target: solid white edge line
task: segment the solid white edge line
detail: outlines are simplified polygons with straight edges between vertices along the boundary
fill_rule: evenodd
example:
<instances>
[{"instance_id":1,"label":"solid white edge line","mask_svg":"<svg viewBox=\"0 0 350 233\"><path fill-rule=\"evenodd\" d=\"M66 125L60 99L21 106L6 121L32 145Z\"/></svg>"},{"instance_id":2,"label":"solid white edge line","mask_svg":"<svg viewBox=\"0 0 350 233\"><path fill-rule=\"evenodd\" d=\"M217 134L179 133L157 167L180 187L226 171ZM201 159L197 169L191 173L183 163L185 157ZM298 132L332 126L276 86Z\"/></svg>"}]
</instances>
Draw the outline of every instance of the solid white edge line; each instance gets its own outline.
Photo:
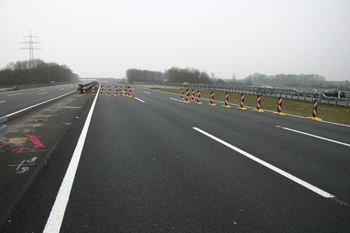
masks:
<instances>
[{"instance_id":1,"label":"solid white edge line","mask_svg":"<svg viewBox=\"0 0 350 233\"><path fill-rule=\"evenodd\" d=\"M314 192L326 198L335 198L335 196L316 187L280 169L256 157L232 145L196 127L193 127L193 129L207 136L237 152L249 158L254 161L259 163L264 166L272 170L289 179L297 183Z\"/></svg>"},{"instance_id":2,"label":"solid white edge line","mask_svg":"<svg viewBox=\"0 0 350 233\"><path fill-rule=\"evenodd\" d=\"M96 103L97 99L99 95L96 95L87 117L82 131L79 138L78 142L74 151L68 168L58 193L54 204L51 210L50 215L48 219L43 232L46 233L58 233L60 230L65 212L68 203L71 190L81 155L89 127ZM101 85L99 85L98 94Z\"/></svg>"},{"instance_id":3,"label":"solid white edge line","mask_svg":"<svg viewBox=\"0 0 350 233\"><path fill-rule=\"evenodd\" d=\"M350 147L350 144L345 143L330 139L315 135L300 131L284 127L276 125L276 127L281 128L285 130L291 131L297 133L312 137L320 139L331 142L339 144Z\"/></svg>"},{"instance_id":4,"label":"solid white edge line","mask_svg":"<svg viewBox=\"0 0 350 233\"><path fill-rule=\"evenodd\" d=\"M40 105L54 100L62 97L72 93L77 91L72 91L70 92L69 92L60 96L56 97L52 99L47 100L45 101L31 106L20 110L9 114L5 116L7 117L17 114L24 111Z\"/></svg>"},{"instance_id":5,"label":"solid white edge line","mask_svg":"<svg viewBox=\"0 0 350 233\"><path fill-rule=\"evenodd\" d=\"M144 103L145 101L142 100L136 97L133 97L139 101Z\"/></svg>"}]
</instances>

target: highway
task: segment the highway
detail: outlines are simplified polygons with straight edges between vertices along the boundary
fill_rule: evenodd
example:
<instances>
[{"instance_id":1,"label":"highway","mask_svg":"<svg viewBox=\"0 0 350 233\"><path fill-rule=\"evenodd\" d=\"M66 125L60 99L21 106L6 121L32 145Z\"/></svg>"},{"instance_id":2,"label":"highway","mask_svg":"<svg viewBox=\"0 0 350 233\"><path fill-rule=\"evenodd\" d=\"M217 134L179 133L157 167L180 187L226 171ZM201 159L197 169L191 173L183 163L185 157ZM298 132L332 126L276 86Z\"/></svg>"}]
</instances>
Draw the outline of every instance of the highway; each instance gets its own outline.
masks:
<instances>
[{"instance_id":1,"label":"highway","mask_svg":"<svg viewBox=\"0 0 350 233\"><path fill-rule=\"evenodd\" d=\"M253 112L251 108L240 110L234 105L224 109L218 101L215 106L208 106L209 100L201 99L202 105L181 101L180 95L162 92L132 85L132 97L114 96L116 83L103 82L104 95L96 95L90 107L81 113L79 122L67 133L54 150L47 163L40 171L18 206L0 228L2 232L233 232L350 232L350 126L314 121L292 115L280 116L268 111L261 113ZM107 85L111 85L111 96L107 95Z\"/></svg>"},{"instance_id":2,"label":"highway","mask_svg":"<svg viewBox=\"0 0 350 233\"><path fill-rule=\"evenodd\" d=\"M18 111L34 105L57 97L63 95L77 91L78 83L69 84L50 86L41 88L27 89L15 91L7 92L0 92L0 116L4 116L15 113Z\"/></svg>"}]
</instances>

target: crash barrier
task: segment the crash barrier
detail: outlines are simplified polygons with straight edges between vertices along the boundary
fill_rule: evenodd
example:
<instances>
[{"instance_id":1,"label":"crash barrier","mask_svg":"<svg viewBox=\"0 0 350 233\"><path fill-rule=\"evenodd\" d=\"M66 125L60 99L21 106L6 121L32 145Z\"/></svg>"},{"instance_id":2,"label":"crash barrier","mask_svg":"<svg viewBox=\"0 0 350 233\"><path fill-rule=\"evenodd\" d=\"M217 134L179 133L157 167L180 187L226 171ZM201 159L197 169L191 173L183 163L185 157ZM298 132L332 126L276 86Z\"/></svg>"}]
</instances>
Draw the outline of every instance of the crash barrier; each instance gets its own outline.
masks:
<instances>
[{"instance_id":1,"label":"crash barrier","mask_svg":"<svg viewBox=\"0 0 350 233\"><path fill-rule=\"evenodd\" d=\"M183 94L183 89L181 89L181 95L180 99L183 100L184 98L183 96L184 92Z\"/></svg>"},{"instance_id":2,"label":"crash barrier","mask_svg":"<svg viewBox=\"0 0 350 233\"><path fill-rule=\"evenodd\" d=\"M261 100L261 96L259 94L257 97L257 108L252 111L260 112L264 112L264 111L260 109Z\"/></svg>"},{"instance_id":3,"label":"crash barrier","mask_svg":"<svg viewBox=\"0 0 350 233\"><path fill-rule=\"evenodd\" d=\"M191 102L189 100L189 89L187 89L186 92L186 97L185 102L187 103Z\"/></svg>"},{"instance_id":4,"label":"crash barrier","mask_svg":"<svg viewBox=\"0 0 350 233\"><path fill-rule=\"evenodd\" d=\"M226 108L230 108L232 107L228 105L228 93L225 93L225 104L221 106Z\"/></svg>"},{"instance_id":5,"label":"crash barrier","mask_svg":"<svg viewBox=\"0 0 350 233\"><path fill-rule=\"evenodd\" d=\"M0 133L1 133L7 130L7 125L3 124L3 123L7 122L7 118L5 115L4 117L0 117Z\"/></svg>"},{"instance_id":6,"label":"crash barrier","mask_svg":"<svg viewBox=\"0 0 350 233\"><path fill-rule=\"evenodd\" d=\"M103 95L103 85L101 85L101 90L100 95Z\"/></svg>"},{"instance_id":7,"label":"crash barrier","mask_svg":"<svg viewBox=\"0 0 350 233\"><path fill-rule=\"evenodd\" d=\"M282 97L279 97L278 102L278 112L274 112L274 114L282 115L286 115L283 113L282 112Z\"/></svg>"},{"instance_id":8,"label":"crash barrier","mask_svg":"<svg viewBox=\"0 0 350 233\"><path fill-rule=\"evenodd\" d=\"M307 117L307 119L309 119L321 121L323 119L316 117L317 113L318 100L314 100L313 110L312 113L312 117Z\"/></svg>"},{"instance_id":9,"label":"crash barrier","mask_svg":"<svg viewBox=\"0 0 350 233\"><path fill-rule=\"evenodd\" d=\"M78 92L80 89L82 95L84 92L84 88L85 86L85 91L91 88L98 82L95 81L90 83L84 84L79 84L79 87L77 88Z\"/></svg>"},{"instance_id":10,"label":"crash barrier","mask_svg":"<svg viewBox=\"0 0 350 233\"><path fill-rule=\"evenodd\" d=\"M198 104L202 104L200 101L200 91L197 91L197 102L194 103Z\"/></svg>"},{"instance_id":11,"label":"crash barrier","mask_svg":"<svg viewBox=\"0 0 350 233\"><path fill-rule=\"evenodd\" d=\"M342 105L349 108L350 102L350 98L326 97L322 92L315 89L304 90L300 90L274 87L272 88L262 86L262 87L251 86L237 85L226 85L204 84L187 84L186 86L196 89L207 90L231 92L238 92L248 94L254 94L267 96L274 97L281 97L291 99L295 99L297 100L314 102L314 99L318 99L319 103L324 103L338 105ZM157 83L157 85L164 85L178 87L182 87L185 85L182 83ZM151 82L146 84L152 84ZM348 97L350 95L347 93Z\"/></svg>"},{"instance_id":12,"label":"crash barrier","mask_svg":"<svg viewBox=\"0 0 350 233\"><path fill-rule=\"evenodd\" d=\"M214 104L213 100L214 102L214 92L211 92L211 99L209 104L208 105L212 106L216 106L216 104Z\"/></svg>"},{"instance_id":13,"label":"crash barrier","mask_svg":"<svg viewBox=\"0 0 350 233\"><path fill-rule=\"evenodd\" d=\"M246 110L246 108L244 106L244 94L241 94L241 96L240 107L237 107L237 109Z\"/></svg>"}]
</instances>

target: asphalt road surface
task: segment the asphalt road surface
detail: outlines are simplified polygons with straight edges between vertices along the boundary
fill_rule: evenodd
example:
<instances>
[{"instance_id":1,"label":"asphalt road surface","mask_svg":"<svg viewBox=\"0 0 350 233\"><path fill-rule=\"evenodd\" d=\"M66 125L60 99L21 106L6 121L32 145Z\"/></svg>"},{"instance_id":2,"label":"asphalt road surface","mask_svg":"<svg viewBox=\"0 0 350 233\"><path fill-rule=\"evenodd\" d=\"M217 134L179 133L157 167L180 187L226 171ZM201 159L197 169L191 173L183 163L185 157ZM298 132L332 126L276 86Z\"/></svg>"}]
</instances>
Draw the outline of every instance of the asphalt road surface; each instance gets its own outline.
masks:
<instances>
[{"instance_id":1,"label":"asphalt road surface","mask_svg":"<svg viewBox=\"0 0 350 233\"><path fill-rule=\"evenodd\" d=\"M17 91L12 91L0 92L0 116L4 116L15 113L18 111L34 105L57 97L63 95L77 91L78 83L73 83L71 84L67 84L51 86L39 88L19 90Z\"/></svg>"},{"instance_id":2,"label":"asphalt road surface","mask_svg":"<svg viewBox=\"0 0 350 233\"><path fill-rule=\"evenodd\" d=\"M178 95L132 86L131 98L123 96L114 96L116 83L102 83L105 95L97 95L90 108L83 111L80 117L87 120L77 122L76 127L62 139L45 166L41 170L15 210L1 226L1 232L237 232L350 232L350 127L342 125L308 120L302 117L276 115L271 112L257 113L250 109L240 110L234 105L229 109L221 107L222 103L216 102L217 106L208 106L209 100L201 100L202 105L182 101ZM111 85L111 96L107 95L108 85Z\"/></svg>"}]
</instances>

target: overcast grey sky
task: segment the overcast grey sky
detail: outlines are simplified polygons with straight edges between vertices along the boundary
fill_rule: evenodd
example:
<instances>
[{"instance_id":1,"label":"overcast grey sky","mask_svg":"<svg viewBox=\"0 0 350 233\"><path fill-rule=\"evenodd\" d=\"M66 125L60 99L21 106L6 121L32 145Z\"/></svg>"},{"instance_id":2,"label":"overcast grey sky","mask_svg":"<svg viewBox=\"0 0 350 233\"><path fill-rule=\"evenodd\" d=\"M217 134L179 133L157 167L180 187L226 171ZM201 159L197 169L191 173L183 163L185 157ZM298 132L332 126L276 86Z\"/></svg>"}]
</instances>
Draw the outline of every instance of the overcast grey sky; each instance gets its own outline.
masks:
<instances>
[{"instance_id":1,"label":"overcast grey sky","mask_svg":"<svg viewBox=\"0 0 350 233\"><path fill-rule=\"evenodd\" d=\"M34 57L49 62L67 65L76 73L82 77L108 77L123 78L128 68L144 69L163 72L173 66L181 68L189 67L215 74L218 78L229 79L234 73L239 80L257 72L268 75L283 74L316 74L324 76L328 80L350 80L350 0L215 0L162 0L114 0L85 1L65 0L54 1L48 0L0 0L0 68L4 68L9 62L29 59L28 50L19 50L28 46L19 42L27 41L30 29L33 36L38 36L33 40L42 43L34 46L43 50L34 50Z\"/></svg>"}]
</instances>

